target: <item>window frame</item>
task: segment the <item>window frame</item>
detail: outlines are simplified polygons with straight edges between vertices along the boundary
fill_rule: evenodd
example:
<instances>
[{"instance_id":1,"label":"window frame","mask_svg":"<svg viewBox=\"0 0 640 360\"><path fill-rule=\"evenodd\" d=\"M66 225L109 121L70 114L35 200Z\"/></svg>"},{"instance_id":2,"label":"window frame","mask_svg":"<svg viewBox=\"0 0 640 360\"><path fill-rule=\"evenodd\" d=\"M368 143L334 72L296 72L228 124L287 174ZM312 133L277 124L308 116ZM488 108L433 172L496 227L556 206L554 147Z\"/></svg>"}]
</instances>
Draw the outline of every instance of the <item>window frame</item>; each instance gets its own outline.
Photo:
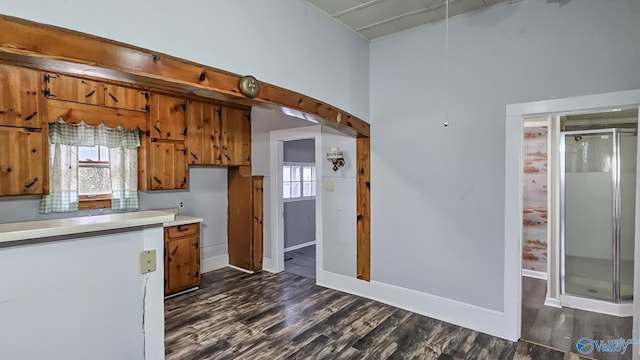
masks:
<instances>
[{"instance_id":1,"label":"window frame","mask_svg":"<svg viewBox=\"0 0 640 360\"><path fill-rule=\"evenodd\" d=\"M283 176L282 187L283 194L282 198L283 202L291 202L311 200L315 200L317 195L318 187L317 189L318 179L317 168L315 163L301 162L283 162L280 168L280 173L283 174L283 170L285 166L300 166L300 180L294 181L285 181ZM303 196L304 191L303 188L304 184L303 167L314 167L316 175L316 179L310 181L316 184L316 195L307 196ZM297 197L284 198L284 182L295 183L300 183L300 192L301 196Z\"/></svg>"},{"instance_id":2,"label":"window frame","mask_svg":"<svg viewBox=\"0 0 640 360\"><path fill-rule=\"evenodd\" d=\"M112 191L108 193L96 194L78 194L78 206L79 210L110 208L111 206ZM109 160L103 161L100 156L100 147L105 146L108 152L110 148L103 145L95 145L98 149L98 161L92 160L82 160L78 159L78 169L81 167L104 167L109 168ZM83 147L82 145L77 148ZM89 146L83 146L85 147L91 147Z\"/></svg>"}]
</instances>

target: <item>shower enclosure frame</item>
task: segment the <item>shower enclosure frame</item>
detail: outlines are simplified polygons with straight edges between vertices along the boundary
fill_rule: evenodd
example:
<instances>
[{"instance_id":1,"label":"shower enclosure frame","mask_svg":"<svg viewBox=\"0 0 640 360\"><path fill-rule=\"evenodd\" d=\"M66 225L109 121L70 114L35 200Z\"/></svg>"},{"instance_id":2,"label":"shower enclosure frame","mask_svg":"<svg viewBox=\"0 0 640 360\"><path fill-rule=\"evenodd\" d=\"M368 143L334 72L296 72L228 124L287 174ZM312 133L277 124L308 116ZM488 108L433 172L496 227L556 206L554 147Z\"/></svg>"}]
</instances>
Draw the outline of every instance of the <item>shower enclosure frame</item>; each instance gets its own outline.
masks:
<instances>
[{"instance_id":1,"label":"shower enclosure frame","mask_svg":"<svg viewBox=\"0 0 640 360\"><path fill-rule=\"evenodd\" d=\"M620 138L621 134L633 134L637 136L637 129L625 128L606 128L600 129L565 131L560 132L560 180L560 275L560 296L571 296L589 299L593 298L579 294L569 293L566 290L566 279L565 275L566 255L565 253L566 247L565 200L566 172L566 143L565 145L566 136L576 135L613 134L612 165L612 195L613 207L612 218L613 222L612 245L613 274L612 283L613 288L612 291L613 296L611 302L616 304L634 301L632 296L621 297L620 292L620 238L621 198L620 183L621 179L620 172Z\"/></svg>"}]
</instances>

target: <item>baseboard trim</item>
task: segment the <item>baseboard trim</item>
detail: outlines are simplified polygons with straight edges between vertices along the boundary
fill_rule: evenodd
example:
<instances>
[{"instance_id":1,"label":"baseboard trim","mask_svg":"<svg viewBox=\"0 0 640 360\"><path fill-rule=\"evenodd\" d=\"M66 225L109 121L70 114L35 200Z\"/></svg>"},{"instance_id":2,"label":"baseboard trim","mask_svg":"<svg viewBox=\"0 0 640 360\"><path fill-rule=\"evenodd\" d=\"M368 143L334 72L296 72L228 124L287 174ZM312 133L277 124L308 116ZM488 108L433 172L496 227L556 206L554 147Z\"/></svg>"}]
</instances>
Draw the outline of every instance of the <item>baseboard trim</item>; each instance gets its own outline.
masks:
<instances>
[{"instance_id":1,"label":"baseboard trim","mask_svg":"<svg viewBox=\"0 0 640 360\"><path fill-rule=\"evenodd\" d=\"M504 313L417 291L374 281L367 282L343 275L330 272L323 271L322 276L318 277L318 285L364 297L426 316L512 341L518 341L514 338L512 333L509 337L508 322Z\"/></svg>"},{"instance_id":2,"label":"baseboard trim","mask_svg":"<svg viewBox=\"0 0 640 360\"><path fill-rule=\"evenodd\" d=\"M548 280L548 276L546 272L543 272L526 269L522 269L522 276L544 280Z\"/></svg>"},{"instance_id":3,"label":"baseboard trim","mask_svg":"<svg viewBox=\"0 0 640 360\"><path fill-rule=\"evenodd\" d=\"M203 259L201 266L201 272L204 273L210 272L219 269L229 266L228 260L228 256L226 253L225 255L221 255L209 258Z\"/></svg>"},{"instance_id":4,"label":"baseboard trim","mask_svg":"<svg viewBox=\"0 0 640 360\"><path fill-rule=\"evenodd\" d=\"M557 308L562 308L562 306L559 299L554 298L546 297L544 303L545 307L546 306Z\"/></svg>"},{"instance_id":5,"label":"baseboard trim","mask_svg":"<svg viewBox=\"0 0 640 360\"><path fill-rule=\"evenodd\" d=\"M275 267L273 263L271 258L269 258L263 257L262 268L263 271L266 271L271 273L275 273Z\"/></svg>"},{"instance_id":6,"label":"baseboard trim","mask_svg":"<svg viewBox=\"0 0 640 360\"><path fill-rule=\"evenodd\" d=\"M240 268L240 267L229 264L227 266L234 269L250 274L254 274L255 273L254 271L250 271L246 269Z\"/></svg>"},{"instance_id":7,"label":"baseboard trim","mask_svg":"<svg viewBox=\"0 0 640 360\"><path fill-rule=\"evenodd\" d=\"M312 241L300 244L285 248L284 251L285 252L286 252L299 249L310 246L314 246L316 243L315 239L314 241Z\"/></svg>"}]
</instances>

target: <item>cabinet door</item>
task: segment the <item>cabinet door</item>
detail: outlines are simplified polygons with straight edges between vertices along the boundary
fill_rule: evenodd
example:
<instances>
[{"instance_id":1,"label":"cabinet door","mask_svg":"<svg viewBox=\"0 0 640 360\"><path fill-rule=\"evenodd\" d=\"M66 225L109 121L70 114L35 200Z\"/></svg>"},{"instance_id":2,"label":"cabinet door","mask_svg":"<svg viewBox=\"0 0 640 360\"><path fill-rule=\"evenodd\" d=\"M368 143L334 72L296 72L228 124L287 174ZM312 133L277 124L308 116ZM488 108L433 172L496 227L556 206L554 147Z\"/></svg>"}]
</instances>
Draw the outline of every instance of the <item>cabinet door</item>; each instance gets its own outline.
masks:
<instances>
[{"instance_id":1,"label":"cabinet door","mask_svg":"<svg viewBox=\"0 0 640 360\"><path fill-rule=\"evenodd\" d=\"M39 94L41 73L33 70L10 66L0 65L0 125L37 128L41 128L41 113L39 109Z\"/></svg>"},{"instance_id":2,"label":"cabinet door","mask_svg":"<svg viewBox=\"0 0 640 360\"><path fill-rule=\"evenodd\" d=\"M169 292L174 292L186 289L195 286L200 282L199 237L194 236L192 237L186 237L175 239L169 239L165 241L167 264L167 288Z\"/></svg>"},{"instance_id":3,"label":"cabinet door","mask_svg":"<svg viewBox=\"0 0 640 360\"><path fill-rule=\"evenodd\" d=\"M200 165L221 165L220 139L221 133L220 112L220 107L215 105L191 101L188 104L189 109L188 118L188 160L189 164Z\"/></svg>"},{"instance_id":4,"label":"cabinet door","mask_svg":"<svg viewBox=\"0 0 640 360\"><path fill-rule=\"evenodd\" d=\"M148 190L160 190L183 189L187 189L187 173L186 150L184 143L164 141L151 141L149 148L149 160L147 164L148 186Z\"/></svg>"},{"instance_id":5,"label":"cabinet door","mask_svg":"<svg viewBox=\"0 0 640 360\"><path fill-rule=\"evenodd\" d=\"M222 152L221 161L221 165L250 165L251 157L251 139L250 112L246 110L222 107L221 116L221 126L222 130L221 137L221 148Z\"/></svg>"},{"instance_id":6,"label":"cabinet door","mask_svg":"<svg viewBox=\"0 0 640 360\"><path fill-rule=\"evenodd\" d=\"M263 246L263 176L252 176L253 198L252 196L253 218L252 234L253 242L253 271L257 271L262 270Z\"/></svg>"},{"instance_id":7,"label":"cabinet door","mask_svg":"<svg viewBox=\"0 0 640 360\"><path fill-rule=\"evenodd\" d=\"M109 84L104 84L104 103L106 107L109 107L127 110L141 111L145 112L149 110L149 93L145 91Z\"/></svg>"},{"instance_id":8,"label":"cabinet door","mask_svg":"<svg viewBox=\"0 0 640 360\"><path fill-rule=\"evenodd\" d=\"M187 133L186 122L186 103L185 99L178 98L170 96L155 94L150 94L150 134L151 138L158 139L179 140L184 141Z\"/></svg>"},{"instance_id":9,"label":"cabinet door","mask_svg":"<svg viewBox=\"0 0 640 360\"><path fill-rule=\"evenodd\" d=\"M95 105L101 105L101 100L103 97L103 87L97 82L63 75L51 74L45 74L45 96L52 99Z\"/></svg>"},{"instance_id":10,"label":"cabinet door","mask_svg":"<svg viewBox=\"0 0 640 360\"><path fill-rule=\"evenodd\" d=\"M0 127L0 196L15 195L42 194L47 191L48 178L47 141L44 132L14 127Z\"/></svg>"}]
</instances>

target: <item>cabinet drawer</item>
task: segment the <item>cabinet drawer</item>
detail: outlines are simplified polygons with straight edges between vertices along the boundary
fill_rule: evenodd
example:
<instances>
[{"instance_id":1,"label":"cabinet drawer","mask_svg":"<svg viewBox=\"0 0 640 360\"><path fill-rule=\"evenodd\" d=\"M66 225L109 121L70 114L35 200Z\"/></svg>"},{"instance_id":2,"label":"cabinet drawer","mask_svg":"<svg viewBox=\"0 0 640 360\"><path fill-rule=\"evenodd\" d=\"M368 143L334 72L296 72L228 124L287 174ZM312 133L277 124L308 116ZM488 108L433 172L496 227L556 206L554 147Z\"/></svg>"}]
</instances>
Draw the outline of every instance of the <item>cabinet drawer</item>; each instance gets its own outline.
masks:
<instances>
[{"instance_id":1,"label":"cabinet drawer","mask_svg":"<svg viewBox=\"0 0 640 360\"><path fill-rule=\"evenodd\" d=\"M167 228L168 238L176 238L193 235L198 235L199 231L200 223L195 223L191 224L172 226Z\"/></svg>"}]
</instances>

